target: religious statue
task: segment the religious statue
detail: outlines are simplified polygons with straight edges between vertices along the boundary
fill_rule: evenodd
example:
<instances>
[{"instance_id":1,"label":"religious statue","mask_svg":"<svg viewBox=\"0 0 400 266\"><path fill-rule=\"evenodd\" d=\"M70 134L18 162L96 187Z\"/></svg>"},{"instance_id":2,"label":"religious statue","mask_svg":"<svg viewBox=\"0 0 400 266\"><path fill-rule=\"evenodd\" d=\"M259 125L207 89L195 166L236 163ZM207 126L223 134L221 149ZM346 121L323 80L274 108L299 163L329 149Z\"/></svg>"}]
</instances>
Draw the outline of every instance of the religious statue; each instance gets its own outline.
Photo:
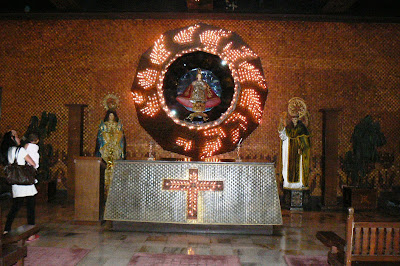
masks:
<instances>
[{"instance_id":1,"label":"religious statue","mask_svg":"<svg viewBox=\"0 0 400 266\"><path fill-rule=\"evenodd\" d=\"M126 143L124 134L122 124L117 115L116 110L118 103L118 97L110 94L105 97L104 102L104 106L107 110L104 119L100 123L98 132L97 136L96 149L96 156L100 157L107 163L107 167L105 171L105 180L104 184L105 188L105 197L107 197L109 187L111 183L113 171L114 161L121 159L125 159L125 149Z\"/></svg>"},{"instance_id":2,"label":"religious statue","mask_svg":"<svg viewBox=\"0 0 400 266\"><path fill-rule=\"evenodd\" d=\"M176 98L177 101L186 107L191 109L193 112L186 119L192 120L197 117L202 118L204 122L208 121L208 115L205 113L207 109L214 107L220 104L221 100L207 83L202 78L202 73L200 68L197 70L196 79L187 87L183 93Z\"/></svg>"},{"instance_id":3,"label":"religious statue","mask_svg":"<svg viewBox=\"0 0 400 266\"><path fill-rule=\"evenodd\" d=\"M308 114L306 106L304 102L301 98L296 97L289 101L288 112L291 117L291 121L287 124L287 116L286 112L282 118L278 129L281 140L281 168L283 179L283 188L288 189L308 189L308 183L310 168L310 134L307 128L308 120Z\"/></svg>"}]
</instances>

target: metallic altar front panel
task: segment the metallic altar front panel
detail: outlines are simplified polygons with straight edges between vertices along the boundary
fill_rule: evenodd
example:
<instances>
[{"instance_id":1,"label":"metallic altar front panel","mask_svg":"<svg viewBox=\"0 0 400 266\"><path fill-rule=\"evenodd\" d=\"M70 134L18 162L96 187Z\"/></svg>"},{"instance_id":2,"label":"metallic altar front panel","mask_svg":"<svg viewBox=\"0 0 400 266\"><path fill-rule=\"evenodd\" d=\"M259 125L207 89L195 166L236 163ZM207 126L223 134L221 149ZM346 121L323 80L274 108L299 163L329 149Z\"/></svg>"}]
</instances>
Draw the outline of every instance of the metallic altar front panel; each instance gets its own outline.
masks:
<instances>
[{"instance_id":1,"label":"metallic altar front panel","mask_svg":"<svg viewBox=\"0 0 400 266\"><path fill-rule=\"evenodd\" d=\"M256 225L278 225L282 224L281 210L275 177L275 172L273 164L255 163L224 163L186 162L142 161L116 161L113 178L106 204L105 220L143 222L207 224ZM186 219L187 191L180 191L162 190L163 179L189 179L189 169L198 169L198 177L199 181L205 180L210 181L224 181L224 191L200 191L198 198L198 216L196 220Z\"/></svg>"}]
</instances>

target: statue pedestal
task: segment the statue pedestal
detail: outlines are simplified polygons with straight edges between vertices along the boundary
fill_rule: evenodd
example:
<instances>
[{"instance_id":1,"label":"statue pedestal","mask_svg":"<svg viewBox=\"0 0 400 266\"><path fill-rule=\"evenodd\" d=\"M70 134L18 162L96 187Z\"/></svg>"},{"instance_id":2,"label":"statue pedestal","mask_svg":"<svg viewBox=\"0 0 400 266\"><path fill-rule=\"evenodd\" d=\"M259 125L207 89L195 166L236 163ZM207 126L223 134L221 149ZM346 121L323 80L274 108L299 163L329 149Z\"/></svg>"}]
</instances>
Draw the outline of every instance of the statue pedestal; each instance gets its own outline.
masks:
<instances>
[{"instance_id":1,"label":"statue pedestal","mask_svg":"<svg viewBox=\"0 0 400 266\"><path fill-rule=\"evenodd\" d=\"M284 198L283 207L287 209L292 210L302 211L306 208L308 207L310 198L310 190L308 189L297 190L289 189L285 189L283 190L284 194Z\"/></svg>"}]
</instances>

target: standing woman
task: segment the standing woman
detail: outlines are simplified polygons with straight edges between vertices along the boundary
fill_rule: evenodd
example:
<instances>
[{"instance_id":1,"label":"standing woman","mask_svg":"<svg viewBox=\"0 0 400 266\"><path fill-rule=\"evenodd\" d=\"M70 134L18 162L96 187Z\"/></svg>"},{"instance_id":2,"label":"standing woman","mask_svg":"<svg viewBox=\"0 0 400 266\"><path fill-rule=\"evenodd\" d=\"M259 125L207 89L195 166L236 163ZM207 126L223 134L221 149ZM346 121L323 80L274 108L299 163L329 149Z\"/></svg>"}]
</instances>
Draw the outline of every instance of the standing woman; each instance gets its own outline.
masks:
<instances>
[{"instance_id":1,"label":"standing woman","mask_svg":"<svg viewBox=\"0 0 400 266\"><path fill-rule=\"evenodd\" d=\"M19 210L22 206L26 198L27 218L27 223L30 225L35 225L35 195L38 193L34 184L30 185L12 185L12 196L13 194L12 206L7 216L7 219L4 230L4 234L11 230L11 226ZM4 135L1 145L1 152L4 158L8 158L8 163L13 163L17 155L17 165L25 165L26 162L33 167L37 168L36 164L28 154L24 147L18 147L20 144L20 140L16 131L15 130L11 130ZM38 235L33 235L27 240L33 240L38 238Z\"/></svg>"}]
</instances>

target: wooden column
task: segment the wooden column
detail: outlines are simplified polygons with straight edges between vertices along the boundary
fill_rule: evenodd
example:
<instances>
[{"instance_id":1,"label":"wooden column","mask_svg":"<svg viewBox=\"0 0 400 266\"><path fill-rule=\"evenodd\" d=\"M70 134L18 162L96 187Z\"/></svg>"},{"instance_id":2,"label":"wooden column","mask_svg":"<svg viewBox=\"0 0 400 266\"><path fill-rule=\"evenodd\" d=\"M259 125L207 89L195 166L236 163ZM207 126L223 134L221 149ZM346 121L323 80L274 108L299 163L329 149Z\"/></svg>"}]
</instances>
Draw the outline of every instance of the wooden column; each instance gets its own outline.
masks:
<instances>
[{"instance_id":1,"label":"wooden column","mask_svg":"<svg viewBox=\"0 0 400 266\"><path fill-rule=\"evenodd\" d=\"M100 157L75 157L74 161L75 165L75 223L81 223L96 224L102 221L104 208L104 178L105 164Z\"/></svg>"},{"instance_id":2,"label":"wooden column","mask_svg":"<svg viewBox=\"0 0 400 266\"><path fill-rule=\"evenodd\" d=\"M2 87L0 87L0 117L1 119L1 114L2 100Z\"/></svg>"},{"instance_id":3,"label":"wooden column","mask_svg":"<svg viewBox=\"0 0 400 266\"><path fill-rule=\"evenodd\" d=\"M80 104L66 104L69 110L68 120L68 138L67 161L67 169L68 173L67 186L68 200L74 200L75 186L75 175L74 156L83 156L83 127L84 113L84 109L88 105Z\"/></svg>"},{"instance_id":4,"label":"wooden column","mask_svg":"<svg viewBox=\"0 0 400 266\"><path fill-rule=\"evenodd\" d=\"M339 126L338 116L341 109L321 109L320 111L323 115L323 137L322 141L323 145L322 168L323 173L322 184L322 199L323 207L329 209L333 208L337 208L337 197L338 175L339 164L338 157L338 136Z\"/></svg>"}]
</instances>

